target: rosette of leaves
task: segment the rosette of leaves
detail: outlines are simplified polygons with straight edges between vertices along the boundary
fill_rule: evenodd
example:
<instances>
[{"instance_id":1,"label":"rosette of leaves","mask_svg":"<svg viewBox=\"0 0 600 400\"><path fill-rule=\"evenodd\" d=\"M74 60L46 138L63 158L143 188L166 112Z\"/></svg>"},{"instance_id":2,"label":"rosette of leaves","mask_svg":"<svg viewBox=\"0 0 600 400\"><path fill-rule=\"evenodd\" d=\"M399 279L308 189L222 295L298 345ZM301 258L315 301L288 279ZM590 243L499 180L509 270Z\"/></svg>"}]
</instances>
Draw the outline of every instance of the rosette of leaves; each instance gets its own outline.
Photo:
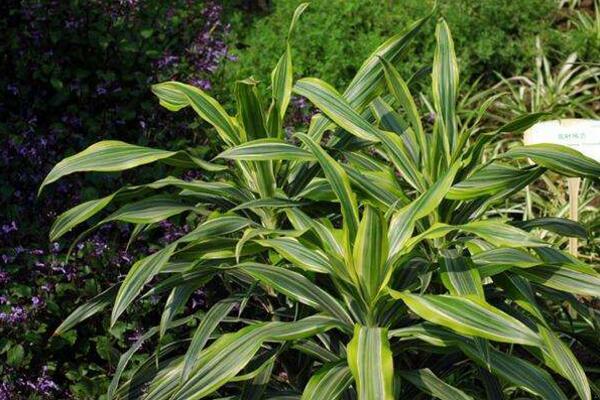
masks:
<instances>
[{"instance_id":1,"label":"rosette of leaves","mask_svg":"<svg viewBox=\"0 0 600 400\"><path fill-rule=\"evenodd\" d=\"M306 133L295 133L299 145L276 137L249 137L243 107L236 118L210 112L216 104L200 93L175 82L159 85L155 90L164 106L175 109L191 105L202 118L212 123L227 145L220 157L236 160L228 172L238 176L226 193L246 193L253 197L240 200L204 189L223 181L186 183L177 197L202 199L203 204L219 204L220 215L210 217L189 234L135 264L119 288L113 308L113 319L118 318L152 276L159 273L171 275L145 294L171 289L161 324L147 333L145 339L198 318L200 322L190 337L161 346L121 384L120 377L139 343L121 357L108 397L156 399L337 399L382 400L427 395L442 399L511 398L525 393L545 399L564 399L572 392L584 399L592 399L585 363L580 363L569 345L575 343L592 353L598 350L597 312L584 306L582 300L600 295L600 277L595 269L542 240L535 231L541 228L567 235L581 232L576 223L561 219L530 221L526 224L493 218L495 207L550 170L560 174L598 179L600 164L559 145L517 146L482 163L487 144L505 133L522 131L546 114L527 114L491 132L477 130L476 123L460 124L456 112L458 69L449 29L441 20L436 29L437 47L432 68L432 89L436 118L431 126L423 122L410 88L415 75L407 84L392 64L424 19L378 47L343 94L316 78L299 79L292 91L310 100L319 111ZM173 319L187 293L217 276L238 284L205 314ZM266 304L279 304L278 313L265 313L263 318L240 318L250 292ZM78 311L58 330L64 330L113 300L106 293ZM274 174L274 195L263 191L259 163ZM268 126L275 110L285 108L275 94L263 126ZM559 308L565 303L578 312L574 322ZM153 208L145 205L138 210L145 215L153 215ZM162 158L180 161L187 153ZM475 114L483 117L488 101ZM238 318L231 311L239 304ZM95 159L87 153L78 159Z\"/></svg>"}]
</instances>

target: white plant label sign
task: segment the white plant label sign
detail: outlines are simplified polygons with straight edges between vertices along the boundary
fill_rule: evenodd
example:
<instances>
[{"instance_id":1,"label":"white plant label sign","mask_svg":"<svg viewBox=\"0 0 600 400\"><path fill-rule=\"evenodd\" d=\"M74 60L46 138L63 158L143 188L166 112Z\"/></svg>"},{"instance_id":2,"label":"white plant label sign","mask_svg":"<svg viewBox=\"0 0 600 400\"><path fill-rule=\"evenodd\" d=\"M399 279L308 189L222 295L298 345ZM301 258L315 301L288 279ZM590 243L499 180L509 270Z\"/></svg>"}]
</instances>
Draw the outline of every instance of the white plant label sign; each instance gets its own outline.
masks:
<instances>
[{"instance_id":1,"label":"white plant label sign","mask_svg":"<svg viewBox=\"0 0 600 400\"><path fill-rule=\"evenodd\" d=\"M538 123L527 130L524 135L524 144L528 145L544 143L559 144L572 148L593 159L600 162L600 120L582 119L565 119L561 120L555 120Z\"/></svg>"}]
</instances>

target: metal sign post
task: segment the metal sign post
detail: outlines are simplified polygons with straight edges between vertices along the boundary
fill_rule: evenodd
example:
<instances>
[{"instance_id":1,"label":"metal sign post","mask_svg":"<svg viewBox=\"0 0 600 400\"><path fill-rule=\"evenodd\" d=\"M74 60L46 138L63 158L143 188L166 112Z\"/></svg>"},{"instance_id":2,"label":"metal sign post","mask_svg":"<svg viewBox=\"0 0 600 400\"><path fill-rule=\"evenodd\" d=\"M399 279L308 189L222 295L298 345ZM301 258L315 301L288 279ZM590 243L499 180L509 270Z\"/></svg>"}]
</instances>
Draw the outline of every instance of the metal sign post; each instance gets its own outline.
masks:
<instances>
[{"instance_id":1,"label":"metal sign post","mask_svg":"<svg viewBox=\"0 0 600 400\"><path fill-rule=\"evenodd\" d=\"M527 130L524 135L524 143L528 145L544 143L558 144L570 147L580 152L584 155L600 162L600 121L587 119L565 119L559 120L546 121L536 124ZM574 178L568 178L569 204L570 218L575 221L578 221L578 198L581 179L576 177ZM578 243L577 238L569 238L569 250L572 255L577 256L578 252Z\"/></svg>"}]
</instances>

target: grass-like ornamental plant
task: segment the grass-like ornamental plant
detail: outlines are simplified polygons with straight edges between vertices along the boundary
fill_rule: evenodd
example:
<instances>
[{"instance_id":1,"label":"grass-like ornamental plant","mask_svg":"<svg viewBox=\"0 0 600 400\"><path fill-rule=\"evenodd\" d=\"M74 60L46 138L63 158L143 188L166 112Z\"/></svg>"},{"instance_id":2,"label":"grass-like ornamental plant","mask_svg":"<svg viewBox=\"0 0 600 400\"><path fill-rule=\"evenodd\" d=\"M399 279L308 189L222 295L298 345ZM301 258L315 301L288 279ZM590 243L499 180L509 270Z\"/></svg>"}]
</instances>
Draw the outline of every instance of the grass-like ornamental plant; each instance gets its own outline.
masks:
<instances>
[{"instance_id":1,"label":"grass-like ornamental plant","mask_svg":"<svg viewBox=\"0 0 600 400\"><path fill-rule=\"evenodd\" d=\"M428 16L374 50L343 94L317 78L302 78L293 85L289 46L273 72L271 105L266 109L250 78L237 84L238 111L234 118L202 90L171 81L153 87L163 106L173 110L191 107L217 130L223 150L211 163L195 157L193 152L172 152L103 141L58 164L44 184L76 171L116 171L155 161L214 171L213 180L184 181L170 177L150 184L127 187L104 198L85 203L61 215L52 229L54 239L115 203L121 205L99 222L118 221L136 224L134 232L183 212L197 224L192 231L135 264L122 282L81 307L56 331L58 335L113 302L113 324L152 281L143 296L170 292L160 322L122 355L107 397L155 399L336 399L385 400L427 395L442 399L517 398L526 392L544 399L593 398L584 363L577 360L572 347L594 354L598 351L598 315L584 303L600 294L600 276L595 269L542 240L536 231L542 229L580 236L579 224L560 218L517 221L494 219L494 209L549 170L568 176L599 177L600 164L568 148L554 145L516 146L482 164L487 145L503 134L523 131L546 114L526 114L490 133L459 124L456 108L459 74L450 32L442 20L436 29L437 47L431 71L435 121L425 122L410 91L417 75L406 82L393 65ZM308 99L318 110L306 132L295 132L293 142L284 136L281 124L291 92ZM207 312L178 317L191 292L215 280L222 282L223 294ZM168 331L178 339L158 343L156 353L121 379L133 354L152 336L166 337Z\"/></svg>"}]
</instances>

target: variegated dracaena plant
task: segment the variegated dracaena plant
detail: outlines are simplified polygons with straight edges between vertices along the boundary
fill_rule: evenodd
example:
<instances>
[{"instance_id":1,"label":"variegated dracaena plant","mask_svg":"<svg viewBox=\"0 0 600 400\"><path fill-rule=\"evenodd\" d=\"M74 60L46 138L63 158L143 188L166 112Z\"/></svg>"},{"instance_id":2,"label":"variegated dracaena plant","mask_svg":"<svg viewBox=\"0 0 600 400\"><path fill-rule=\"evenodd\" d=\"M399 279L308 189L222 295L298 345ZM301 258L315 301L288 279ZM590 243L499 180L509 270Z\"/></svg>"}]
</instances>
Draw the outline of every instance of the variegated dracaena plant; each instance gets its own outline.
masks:
<instances>
[{"instance_id":1,"label":"variegated dracaena plant","mask_svg":"<svg viewBox=\"0 0 600 400\"><path fill-rule=\"evenodd\" d=\"M459 73L449 29L442 20L436 28L437 44L432 71L432 95L436 116L433 124L424 123L410 91L412 79L405 82L393 65L427 17L383 44L367 59L343 94L316 78L299 79L292 88L289 45L273 74L271 106L265 116L251 80L238 83L238 115L233 117L201 90L172 81L153 87L163 105L174 110L190 106L216 129L225 147L219 158L234 160L232 167L216 174L234 179L184 182L170 177L144 186L127 187L110 196L78 206L59 217L52 233L57 237L110 204L172 186L179 192L127 203L101 221L124 221L144 226L181 213L198 213L199 224L190 233L134 264L124 281L76 310L57 330L58 335L113 301L114 323L155 275L165 276L143 296L171 290L159 325L149 330L119 361L108 398L179 399L336 399L385 400L427 395L442 399L509 398L528 393L544 399L567 399L566 391L587 400L593 398L585 368L570 350L572 344L598 352L598 314L583 303L600 294L600 277L595 269L541 240L536 229L558 230L563 234L582 234L579 224L559 218L515 222L493 218L495 207L550 170L564 175L599 178L600 164L570 149L553 145L517 146L482 163L487 144L504 133L522 131L545 114L526 115L490 133L461 125L455 110ZM44 183L49 183L70 172L120 170L155 161L221 170L222 164L209 164L186 152L177 153L102 142L58 164ZM296 133L297 144L284 140L280 125L291 91L310 100L319 110L306 133ZM126 366L145 339L187 326L194 318L200 321L189 336L164 345L120 382ZM222 296L207 312L176 319L192 291L219 277L227 284ZM266 305L244 318L249 303ZM208 204L217 210L204 219L200 210ZM560 306L569 305L573 321L566 317ZM489 102L476 111L482 117Z\"/></svg>"}]
</instances>

